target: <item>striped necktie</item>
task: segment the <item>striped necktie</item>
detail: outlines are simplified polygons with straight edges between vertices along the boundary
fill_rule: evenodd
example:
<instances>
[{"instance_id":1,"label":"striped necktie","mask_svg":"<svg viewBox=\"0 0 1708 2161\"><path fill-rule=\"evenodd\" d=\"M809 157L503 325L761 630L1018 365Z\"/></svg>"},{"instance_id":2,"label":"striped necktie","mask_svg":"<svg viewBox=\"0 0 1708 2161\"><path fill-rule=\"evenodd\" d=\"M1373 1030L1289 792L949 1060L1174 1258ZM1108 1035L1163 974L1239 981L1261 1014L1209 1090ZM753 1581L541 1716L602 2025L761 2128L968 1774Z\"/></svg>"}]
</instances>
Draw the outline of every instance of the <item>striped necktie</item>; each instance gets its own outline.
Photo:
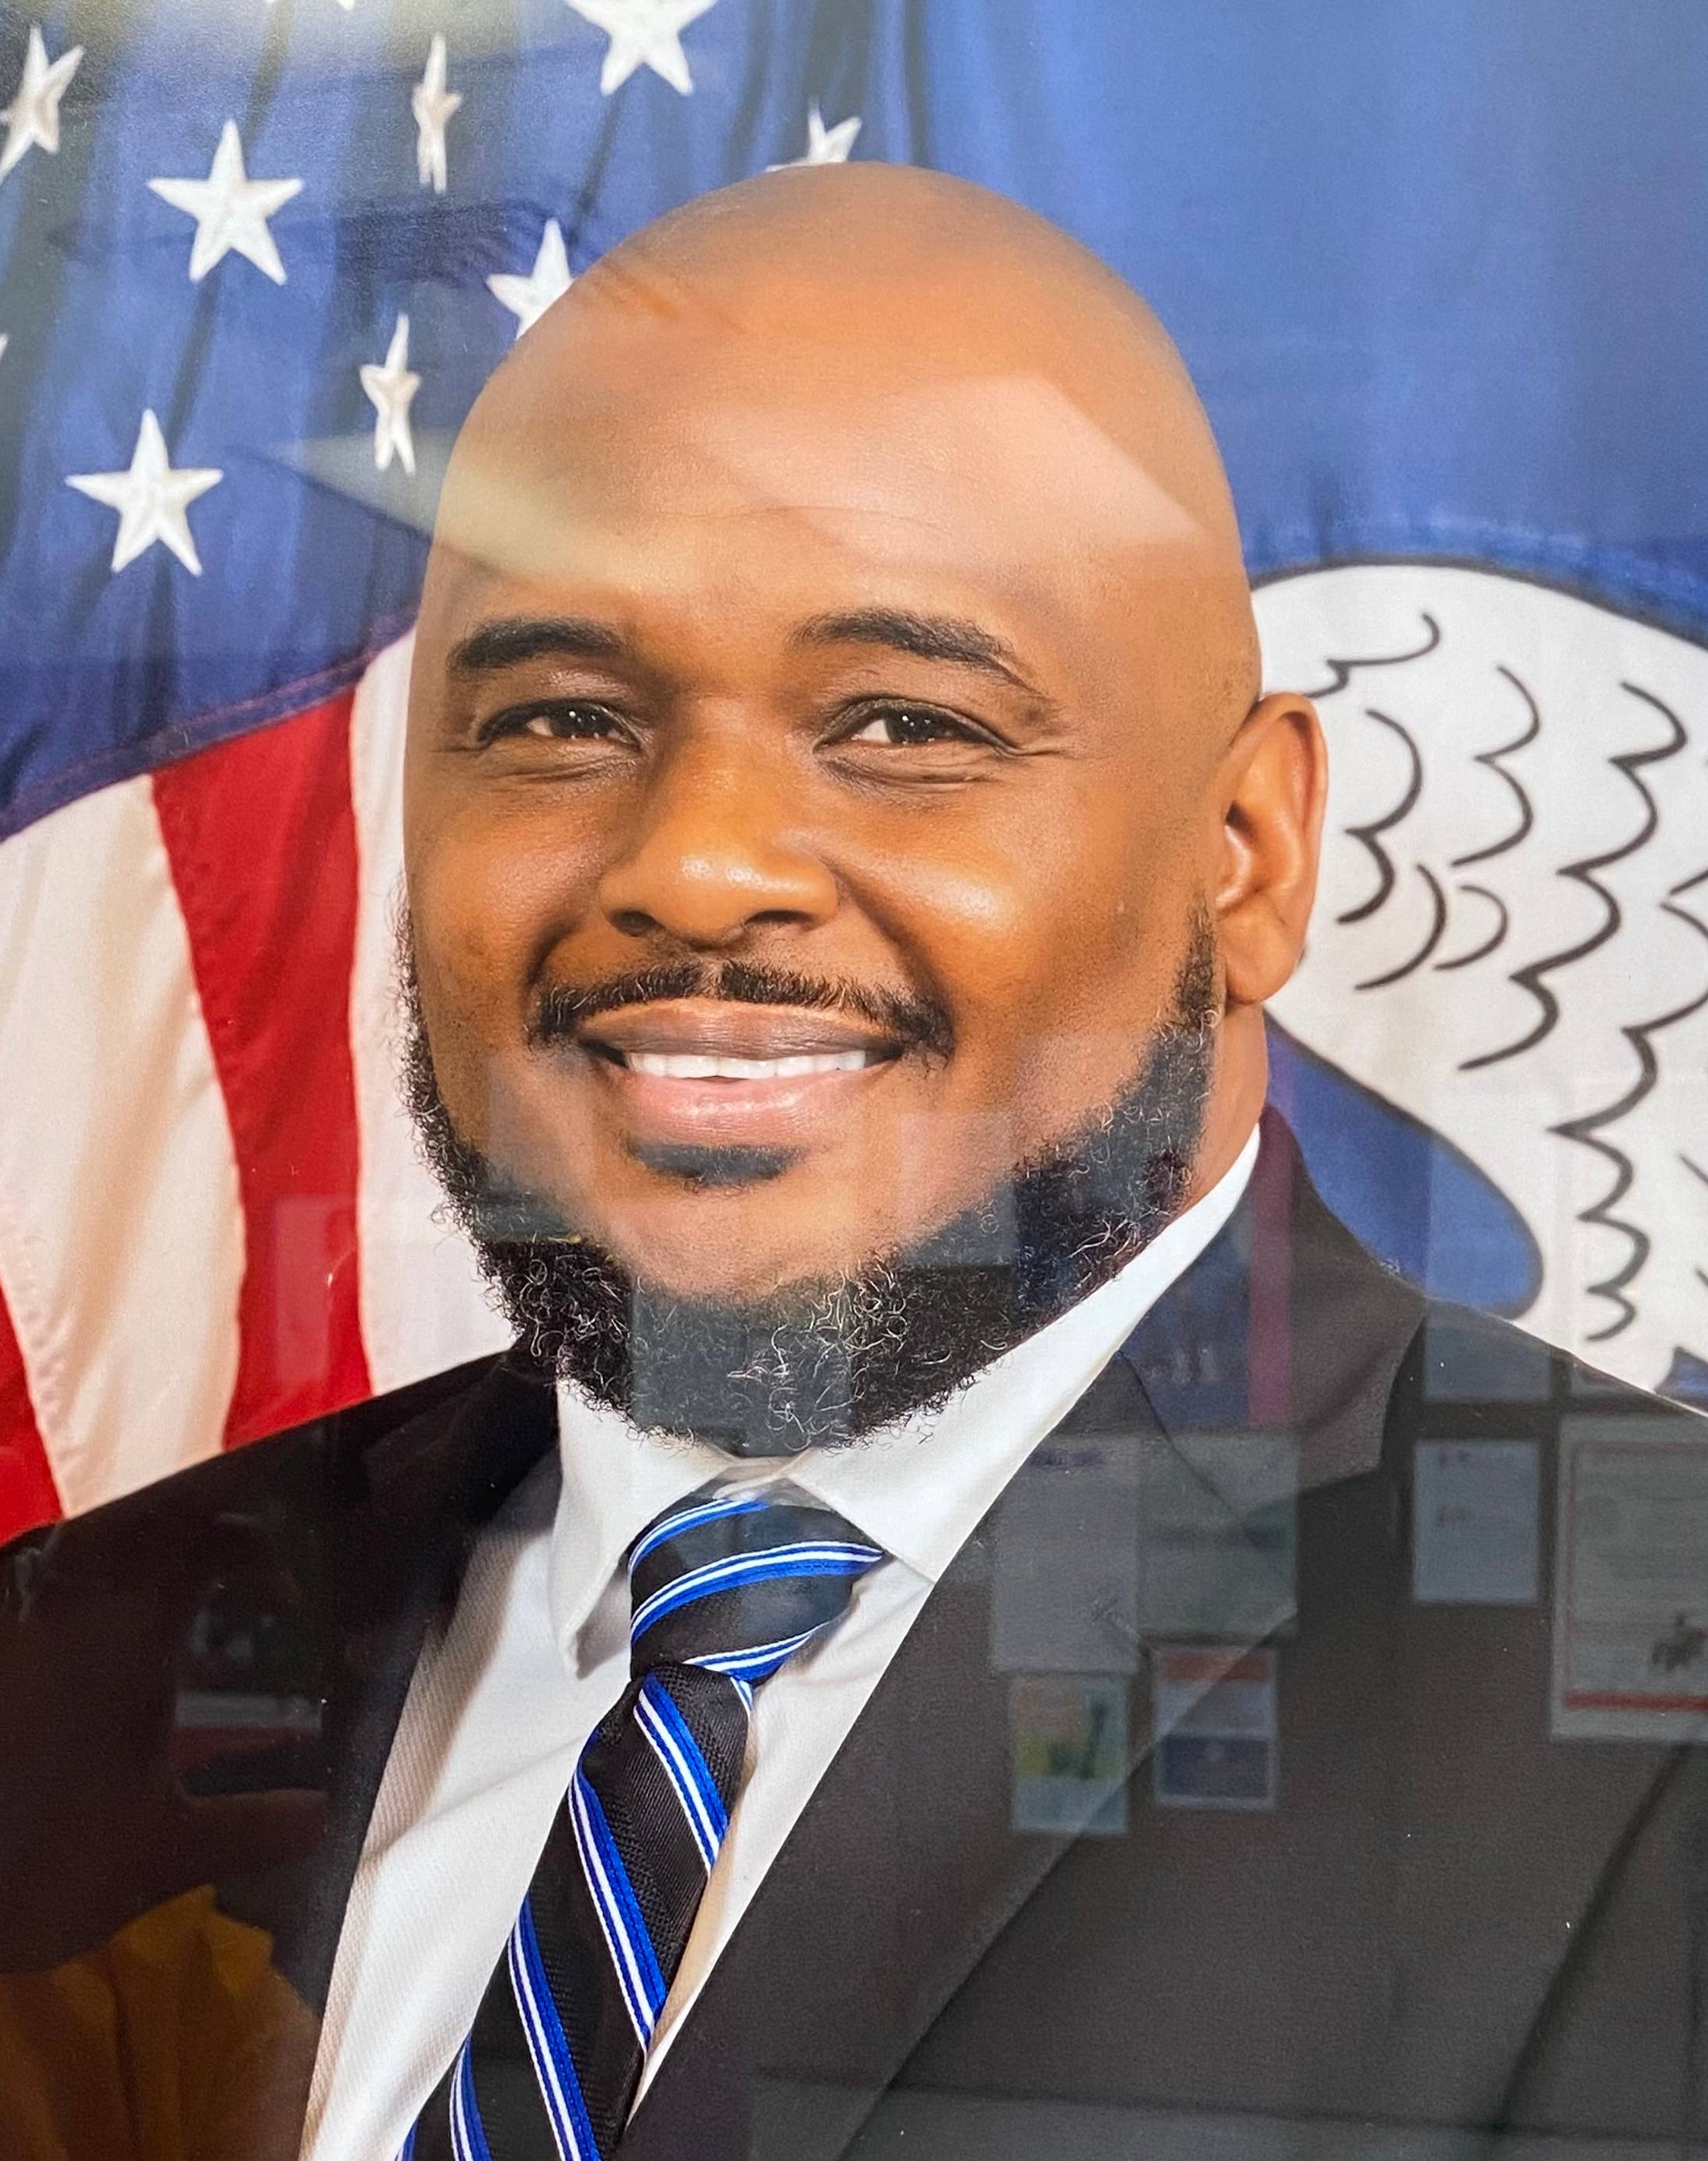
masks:
<instances>
[{"instance_id":1,"label":"striped necktie","mask_svg":"<svg viewBox=\"0 0 1708 2161\"><path fill-rule=\"evenodd\" d=\"M886 1557L838 1514L797 1497L701 1492L677 1505L641 1534L629 1554L631 1683L588 1741L551 1827L517 1920L465 2042L405 2143L399 2161L604 2161L621 2138L651 2039L723 1839L742 1777L754 1690L843 1614L856 1580Z\"/></svg>"}]
</instances>

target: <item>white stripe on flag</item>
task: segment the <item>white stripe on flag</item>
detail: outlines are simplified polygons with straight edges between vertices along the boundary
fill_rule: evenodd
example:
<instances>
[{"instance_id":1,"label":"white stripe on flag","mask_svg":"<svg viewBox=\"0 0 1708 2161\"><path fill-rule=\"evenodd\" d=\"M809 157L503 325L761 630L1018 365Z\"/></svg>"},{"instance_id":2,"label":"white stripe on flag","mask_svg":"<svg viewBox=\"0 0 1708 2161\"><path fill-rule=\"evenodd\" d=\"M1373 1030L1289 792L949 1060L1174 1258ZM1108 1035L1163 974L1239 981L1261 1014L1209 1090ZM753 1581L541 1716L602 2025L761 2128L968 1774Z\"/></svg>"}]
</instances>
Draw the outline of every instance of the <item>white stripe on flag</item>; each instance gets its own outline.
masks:
<instances>
[{"instance_id":1,"label":"white stripe on flag","mask_svg":"<svg viewBox=\"0 0 1708 2161\"><path fill-rule=\"evenodd\" d=\"M218 1450L236 1372L245 1233L230 1127L194 981L189 944L147 778L110 786L44 819L0 846L0 1287L13 1320L39 1427L67 1513L93 1506Z\"/></svg>"},{"instance_id":2,"label":"white stripe on flag","mask_svg":"<svg viewBox=\"0 0 1708 2161\"><path fill-rule=\"evenodd\" d=\"M404 638L383 651L370 665L355 695L351 729L351 791L357 833L359 887L355 961L350 997L350 1026L361 1161L358 1206L361 1320L372 1388L379 1393L506 1345L509 1333L483 1299L471 1248L461 1236L433 1220L438 1192L418 1157L397 1086L397 1037L393 982L393 920L402 877L402 762L412 638Z\"/></svg>"}]
</instances>

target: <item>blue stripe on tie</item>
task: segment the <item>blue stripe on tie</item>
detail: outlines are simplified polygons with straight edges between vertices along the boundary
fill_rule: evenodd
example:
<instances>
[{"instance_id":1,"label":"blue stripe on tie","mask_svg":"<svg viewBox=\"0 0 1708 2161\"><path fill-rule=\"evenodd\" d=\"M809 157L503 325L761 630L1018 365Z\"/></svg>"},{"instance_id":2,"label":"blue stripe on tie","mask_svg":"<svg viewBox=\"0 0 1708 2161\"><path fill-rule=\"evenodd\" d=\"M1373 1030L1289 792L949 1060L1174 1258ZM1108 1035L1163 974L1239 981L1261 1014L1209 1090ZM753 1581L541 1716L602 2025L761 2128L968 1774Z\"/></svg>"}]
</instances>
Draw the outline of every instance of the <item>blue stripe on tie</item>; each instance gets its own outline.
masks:
<instances>
[{"instance_id":1,"label":"blue stripe on tie","mask_svg":"<svg viewBox=\"0 0 1708 2161\"><path fill-rule=\"evenodd\" d=\"M545 1973L529 1900L525 1898L508 1949L513 1987L560 2161L599 2161L598 2149L568 2042Z\"/></svg>"},{"instance_id":2,"label":"blue stripe on tie","mask_svg":"<svg viewBox=\"0 0 1708 2161\"><path fill-rule=\"evenodd\" d=\"M827 1624L821 1623L797 1635L764 1644L724 1653L708 1653L686 1662L752 1685L768 1678Z\"/></svg>"},{"instance_id":3,"label":"blue stripe on tie","mask_svg":"<svg viewBox=\"0 0 1708 2161\"><path fill-rule=\"evenodd\" d=\"M778 1579L862 1575L883 1557L879 1549L867 1545L826 1541L785 1546L735 1555L703 1565L667 1584L636 1609L631 1622L631 1643L666 1615L700 1599L741 1585Z\"/></svg>"},{"instance_id":4,"label":"blue stripe on tie","mask_svg":"<svg viewBox=\"0 0 1708 2161\"><path fill-rule=\"evenodd\" d=\"M458 2161L492 2161L480 2115L477 2098L474 2089L470 2044L466 2041L461 2053L450 2092L450 2120L453 2146Z\"/></svg>"},{"instance_id":5,"label":"blue stripe on tie","mask_svg":"<svg viewBox=\"0 0 1708 2161\"><path fill-rule=\"evenodd\" d=\"M624 1998L643 2049L646 2048L668 1991L627 1874L596 1794L578 1768L570 1789L571 1812L585 1871Z\"/></svg>"},{"instance_id":6,"label":"blue stripe on tie","mask_svg":"<svg viewBox=\"0 0 1708 2161\"><path fill-rule=\"evenodd\" d=\"M413 2161L416 2142L416 2125L412 2124L398 2151L396 2161Z\"/></svg>"},{"instance_id":7,"label":"blue stripe on tie","mask_svg":"<svg viewBox=\"0 0 1708 2161\"><path fill-rule=\"evenodd\" d=\"M728 1825L724 1804L696 1740L666 1690L648 1675L636 1700L637 1718L675 1789L707 1870L714 1865Z\"/></svg>"},{"instance_id":8,"label":"blue stripe on tie","mask_svg":"<svg viewBox=\"0 0 1708 2161\"><path fill-rule=\"evenodd\" d=\"M772 1504L762 1497L737 1495L698 1505L655 1523L636 1544L627 1560L630 1572L662 1543L708 1522L761 1511Z\"/></svg>"}]
</instances>

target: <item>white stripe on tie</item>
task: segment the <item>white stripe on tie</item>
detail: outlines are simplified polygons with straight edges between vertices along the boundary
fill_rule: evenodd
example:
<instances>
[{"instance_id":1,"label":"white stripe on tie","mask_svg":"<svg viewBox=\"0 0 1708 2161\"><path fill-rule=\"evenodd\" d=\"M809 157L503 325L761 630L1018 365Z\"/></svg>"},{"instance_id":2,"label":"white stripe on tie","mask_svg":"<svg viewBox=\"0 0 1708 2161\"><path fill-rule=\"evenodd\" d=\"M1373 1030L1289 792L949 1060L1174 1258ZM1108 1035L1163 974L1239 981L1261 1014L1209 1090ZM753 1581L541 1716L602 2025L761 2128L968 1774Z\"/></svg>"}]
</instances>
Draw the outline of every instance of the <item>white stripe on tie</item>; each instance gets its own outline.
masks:
<instances>
[{"instance_id":1,"label":"white stripe on tie","mask_svg":"<svg viewBox=\"0 0 1708 2161\"><path fill-rule=\"evenodd\" d=\"M708 1670L726 1674L733 1678L750 1669L768 1668L793 1655L820 1632L815 1627L791 1638L734 1651L706 1654L689 1662Z\"/></svg>"},{"instance_id":2,"label":"white stripe on tie","mask_svg":"<svg viewBox=\"0 0 1708 2161\"><path fill-rule=\"evenodd\" d=\"M770 1504L751 1494L723 1497L661 1521L641 1538L631 1552L628 1565L630 1572L659 1545L704 1523L741 1514L758 1513Z\"/></svg>"},{"instance_id":3,"label":"white stripe on tie","mask_svg":"<svg viewBox=\"0 0 1708 2161\"><path fill-rule=\"evenodd\" d=\"M598 1849L586 1809L581 1773L578 1770L570 1789L570 1813L584 1869L628 2012L643 2051L648 2044L654 2019L648 2002L640 1966Z\"/></svg>"},{"instance_id":4,"label":"white stripe on tie","mask_svg":"<svg viewBox=\"0 0 1708 2161\"><path fill-rule=\"evenodd\" d=\"M456 2061L450 2082L450 2113L452 2143L457 2161L473 2161L463 2103L463 2081L466 2062L469 2053L469 2044L466 2041Z\"/></svg>"},{"instance_id":5,"label":"white stripe on tie","mask_svg":"<svg viewBox=\"0 0 1708 2161\"><path fill-rule=\"evenodd\" d=\"M716 1862L720 1845L718 1835L677 1740L648 1700L643 1687L635 1703L638 1722L676 1791L708 1872Z\"/></svg>"},{"instance_id":6,"label":"white stripe on tie","mask_svg":"<svg viewBox=\"0 0 1708 2161\"><path fill-rule=\"evenodd\" d=\"M512 1986L538 2081L547 2102L548 2117L560 2161L598 2161L597 2155L584 2155L574 2133L573 2122L546 2033L544 2017L536 1999L522 1943L522 1926L519 1916L508 1947Z\"/></svg>"},{"instance_id":7,"label":"white stripe on tie","mask_svg":"<svg viewBox=\"0 0 1708 2161\"><path fill-rule=\"evenodd\" d=\"M799 1565L805 1560L851 1560L873 1565L883 1557L878 1549L842 1542L822 1541L758 1549L707 1563L671 1580L643 1601L631 1617L631 1642L634 1642L660 1610L694 1601L680 1594L689 1591L700 1596L749 1580L785 1580L799 1570Z\"/></svg>"}]
</instances>

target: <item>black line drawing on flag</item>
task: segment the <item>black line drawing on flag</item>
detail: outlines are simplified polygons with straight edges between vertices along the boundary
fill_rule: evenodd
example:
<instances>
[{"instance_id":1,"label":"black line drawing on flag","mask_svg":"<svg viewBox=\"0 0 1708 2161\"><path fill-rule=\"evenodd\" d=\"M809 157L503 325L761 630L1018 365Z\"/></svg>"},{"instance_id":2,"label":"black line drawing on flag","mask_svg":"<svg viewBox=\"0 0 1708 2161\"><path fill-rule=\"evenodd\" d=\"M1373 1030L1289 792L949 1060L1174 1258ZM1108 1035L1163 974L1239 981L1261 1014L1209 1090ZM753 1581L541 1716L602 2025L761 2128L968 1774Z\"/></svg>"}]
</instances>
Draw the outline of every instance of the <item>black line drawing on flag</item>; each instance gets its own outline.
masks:
<instances>
[{"instance_id":1,"label":"black line drawing on flag","mask_svg":"<svg viewBox=\"0 0 1708 2161\"><path fill-rule=\"evenodd\" d=\"M1281 1077L1297 1056L1352 1086L1377 1121L1430 1136L1437 1200L1481 1182L1487 1206L1426 1206L1426 1248L1408 1267L1452 1294L1506 1310L1532 1331L1627 1381L1695 1396L1708 1377L1708 651L1573 594L1484 567L1372 562L1310 570L1263 586L1257 596L1267 680L1314 695L1330 742L1331 779L1319 893L1303 965L1273 1006ZM1339 1195L1384 1172L1363 1142L1337 1161L1335 1120L1299 1114L1309 1156ZM1368 1190L1351 1211L1373 1242Z\"/></svg>"}]
</instances>

